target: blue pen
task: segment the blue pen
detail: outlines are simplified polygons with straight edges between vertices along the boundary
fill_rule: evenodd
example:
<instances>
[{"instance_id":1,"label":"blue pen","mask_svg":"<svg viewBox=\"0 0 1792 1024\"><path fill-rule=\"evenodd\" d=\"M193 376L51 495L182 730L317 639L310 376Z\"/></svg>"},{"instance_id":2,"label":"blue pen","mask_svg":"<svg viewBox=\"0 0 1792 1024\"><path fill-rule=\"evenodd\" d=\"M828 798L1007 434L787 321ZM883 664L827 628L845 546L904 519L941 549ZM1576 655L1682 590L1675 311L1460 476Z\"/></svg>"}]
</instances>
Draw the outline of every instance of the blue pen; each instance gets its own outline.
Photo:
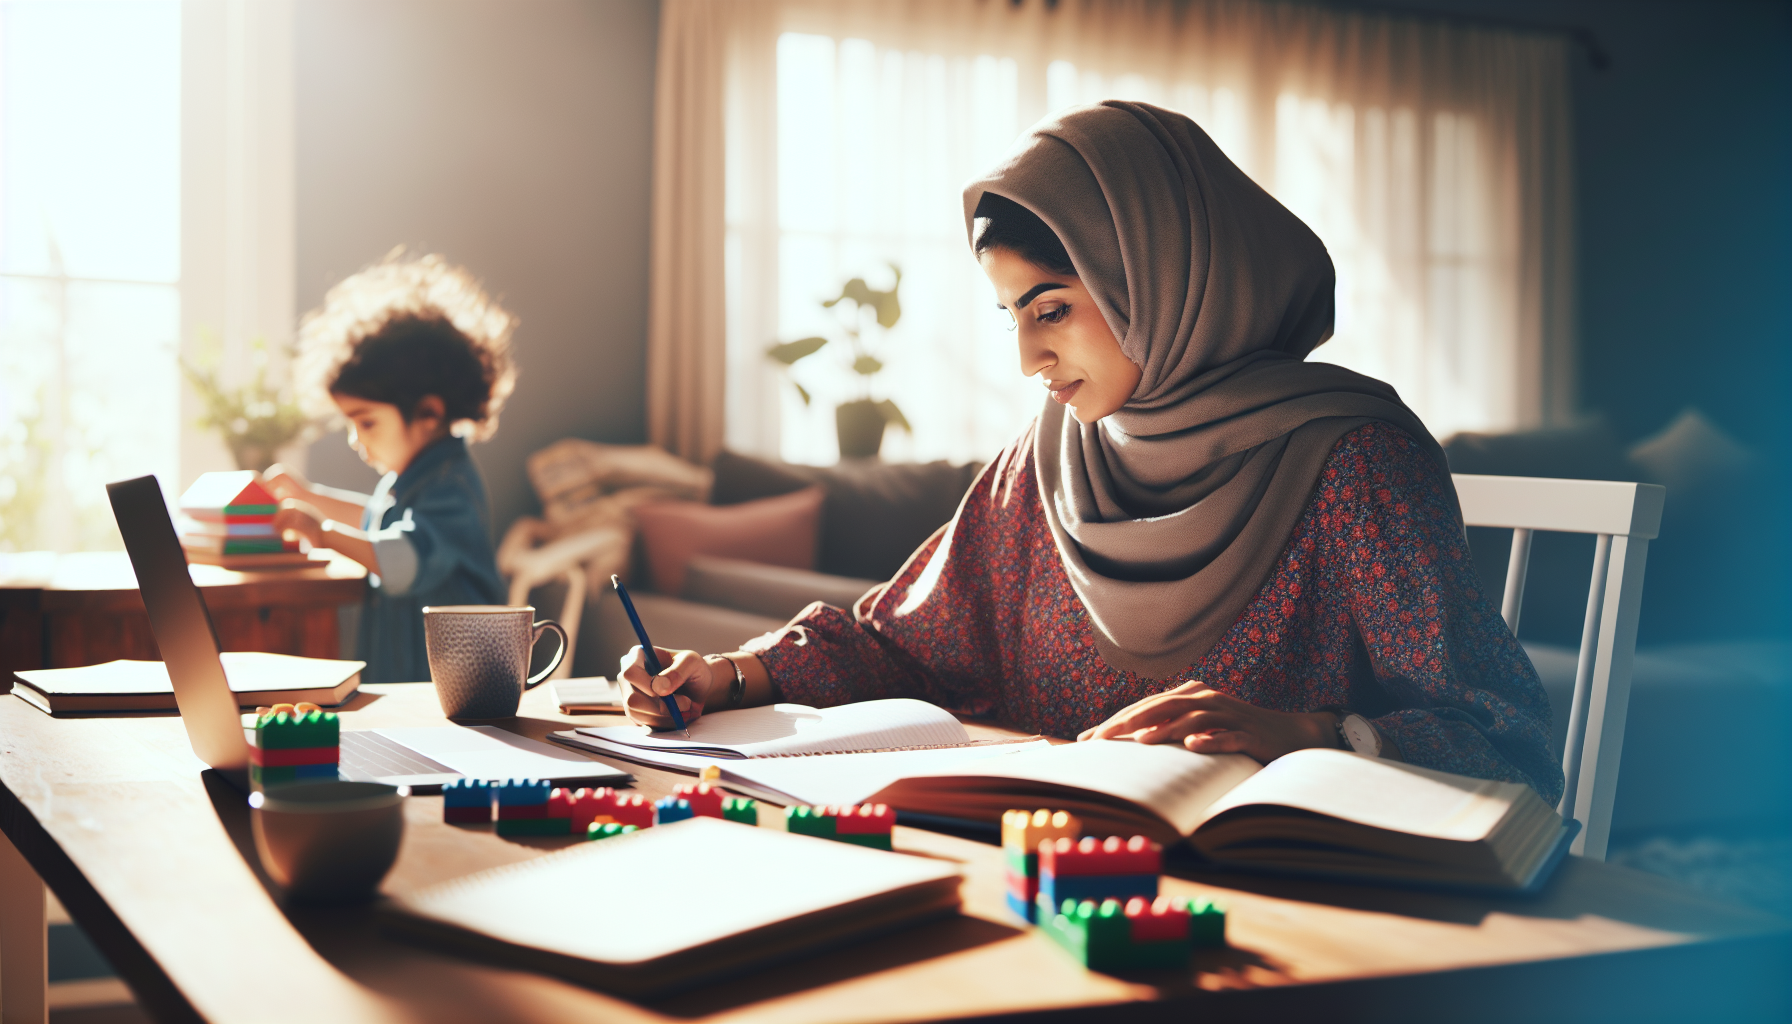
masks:
<instances>
[{"instance_id":1,"label":"blue pen","mask_svg":"<svg viewBox=\"0 0 1792 1024\"><path fill-rule=\"evenodd\" d=\"M618 594L643 651L645 665L651 676L659 676L664 670L659 661L654 647L638 615L626 588L617 575L611 577L614 588ZM685 737L689 739L689 731L673 696L667 695L661 698L676 728L684 732Z\"/></svg>"}]
</instances>

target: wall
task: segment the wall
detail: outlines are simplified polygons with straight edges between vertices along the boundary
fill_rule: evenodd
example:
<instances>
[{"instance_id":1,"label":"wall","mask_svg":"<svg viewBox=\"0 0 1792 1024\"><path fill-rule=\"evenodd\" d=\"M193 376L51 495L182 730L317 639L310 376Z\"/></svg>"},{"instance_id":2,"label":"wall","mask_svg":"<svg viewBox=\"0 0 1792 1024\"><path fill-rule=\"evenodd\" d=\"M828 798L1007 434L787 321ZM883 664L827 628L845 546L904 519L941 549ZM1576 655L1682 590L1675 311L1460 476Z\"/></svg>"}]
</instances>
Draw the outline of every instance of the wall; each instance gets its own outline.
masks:
<instances>
[{"instance_id":1,"label":"wall","mask_svg":"<svg viewBox=\"0 0 1792 1024\"><path fill-rule=\"evenodd\" d=\"M307 0L297 5L297 301L301 311L317 305L330 285L403 243L416 253L435 251L471 268L521 321L515 340L521 375L494 440L473 449L489 488L497 531L536 505L523 468L526 455L564 436L637 444L644 440L644 382L653 82L658 13L656 0ZM312 445L309 471L319 482L370 489L374 479L335 432Z\"/></svg>"}]
</instances>

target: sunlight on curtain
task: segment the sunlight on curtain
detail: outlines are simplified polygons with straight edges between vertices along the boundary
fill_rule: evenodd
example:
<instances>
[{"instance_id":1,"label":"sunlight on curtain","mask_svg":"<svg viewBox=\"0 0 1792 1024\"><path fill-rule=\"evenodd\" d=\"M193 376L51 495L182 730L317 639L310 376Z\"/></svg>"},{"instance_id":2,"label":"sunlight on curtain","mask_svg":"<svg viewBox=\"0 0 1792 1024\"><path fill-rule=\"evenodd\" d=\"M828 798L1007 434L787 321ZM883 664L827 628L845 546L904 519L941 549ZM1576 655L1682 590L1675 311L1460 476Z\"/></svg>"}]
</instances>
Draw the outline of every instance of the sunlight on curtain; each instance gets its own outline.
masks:
<instances>
[{"instance_id":1,"label":"sunlight on curtain","mask_svg":"<svg viewBox=\"0 0 1792 1024\"><path fill-rule=\"evenodd\" d=\"M6 0L0 3L0 551L99 549L118 545L103 484L148 472L172 479L178 466L179 174L180 5L172 0L129 2Z\"/></svg>"},{"instance_id":2,"label":"sunlight on curtain","mask_svg":"<svg viewBox=\"0 0 1792 1024\"><path fill-rule=\"evenodd\" d=\"M767 345L822 333L838 338L838 311L819 308L855 275L880 289L902 268L903 322L875 343L888 368L872 382L870 396L895 400L915 429L885 434L886 459L989 458L1022 429L1044 400L1036 381L1019 379L1014 349L986 282L966 252L960 203L961 184L991 166L1027 126L1052 111L1109 98L1141 100L1188 113L1250 175L1311 226L1327 245L1338 271L1336 336L1313 355L1391 382L1436 435L1534 426L1567 415L1572 387L1570 192L1565 51L1562 39L1394 17L1222 0L1174 4L1140 0L905 2L751 0L726 7L737 23L727 79L728 445L736 449L820 464L836 458L832 406L863 395L863 383L828 349L784 376L765 360ZM791 379L814 397L805 405Z\"/></svg>"}]
</instances>

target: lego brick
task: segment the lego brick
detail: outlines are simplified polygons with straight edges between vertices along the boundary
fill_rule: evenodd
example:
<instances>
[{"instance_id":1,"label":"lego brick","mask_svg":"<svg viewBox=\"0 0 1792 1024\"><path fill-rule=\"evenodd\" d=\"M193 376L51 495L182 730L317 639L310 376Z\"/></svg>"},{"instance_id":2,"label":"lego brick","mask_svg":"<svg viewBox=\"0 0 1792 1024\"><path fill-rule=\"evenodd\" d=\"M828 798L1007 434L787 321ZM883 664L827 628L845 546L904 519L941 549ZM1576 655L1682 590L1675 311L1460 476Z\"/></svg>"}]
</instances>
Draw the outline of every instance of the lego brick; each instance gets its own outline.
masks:
<instances>
[{"instance_id":1,"label":"lego brick","mask_svg":"<svg viewBox=\"0 0 1792 1024\"><path fill-rule=\"evenodd\" d=\"M1125 910L1118 900L1063 902L1054 913L1043 895L1036 905L1036 916L1043 932L1081 964L1092 970L1109 971L1157 970L1187 968L1190 948L1185 938L1136 943L1131 940L1131 927Z\"/></svg>"},{"instance_id":2,"label":"lego brick","mask_svg":"<svg viewBox=\"0 0 1792 1024\"><path fill-rule=\"evenodd\" d=\"M1139 896L1151 901L1158 896L1159 875L1078 875L1060 877L1042 869L1038 884L1038 894L1056 906L1067 900L1076 901L1114 899L1124 900Z\"/></svg>"},{"instance_id":3,"label":"lego brick","mask_svg":"<svg viewBox=\"0 0 1792 1024\"><path fill-rule=\"evenodd\" d=\"M335 780L338 776L338 766L333 763L324 765L265 767L252 764L248 767L252 787L263 787L301 782Z\"/></svg>"},{"instance_id":4,"label":"lego brick","mask_svg":"<svg viewBox=\"0 0 1792 1024\"><path fill-rule=\"evenodd\" d=\"M489 811L493 801L490 783L485 780L463 778L449 781L442 786L442 793L445 807L474 808L485 808L489 819Z\"/></svg>"},{"instance_id":5,"label":"lego brick","mask_svg":"<svg viewBox=\"0 0 1792 1024\"><path fill-rule=\"evenodd\" d=\"M1009 892L1021 897L1030 904L1038 895L1038 878L1015 874L1011 869L1004 872L1006 888Z\"/></svg>"},{"instance_id":6,"label":"lego brick","mask_svg":"<svg viewBox=\"0 0 1792 1024\"><path fill-rule=\"evenodd\" d=\"M573 791L559 787L555 787L550 791L545 813L546 817L572 819L574 810Z\"/></svg>"},{"instance_id":7,"label":"lego brick","mask_svg":"<svg viewBox=\"0 0 1792 1024\"><path fill-rule=\"evenodd\" d=\"M1039 849L1041 874L1052 873L1061 877L1077 875L1125 875L1160 874L1162 861L1161 847L1142 836L1135 836L1125 840L1115 837L1099 840L1087 837L1077 841L1063 838L1040 844Z\"/></svg>"},{"instance_id":8,"label":"lego brick","mask_svg":"<svg viewBox=\"0 0 1792 1024\"><path fill-rule=\"evenodd\" d=\"M666 797L654 803L656 824L667 824L695 817L690 804L687 800L675 797Z\"/></svg>"},{"instance_id":9,"label":"lego brick","mask_svg":"<svg viewBox=\"0 0 1792 1024\"><path fill-rule=\"evenodd\" d=\"M511 779L497 782L492 787L495 799L499 806L515 806L546 805L551 787L547 782L531 779Z\"/></svg>"},{"instance_id":10,"label":"lego brick","mask_svg":"<svg viewBox=\"0 0 1792 1024\"><path fill-rule=\"evenodd\" d=\"M524 819L499 819L496 824L496 831L499 836L565 836L571 834L569 819L540 817Z\"/></svg>"},{"instance_id":11,"label":"lego brick","mask_svg":"<svg viewBox=\"0 0 1792 1024\"><path fill-rule=\"evenodd\" d=\"M652 827L656 822L655 806L643 796L638 794L617 794L612 807L607 813L615 822L640 828Z\"/></svg>"},{"instance_id":12,"label":"lego brick","mask_svg":"<svg viewBox=\"0 0 1792 1024\"><path fill-rule=\"evenodd\" d=\"M757 827L758 821L758 810L756 801L748 798L726 798L722 806L722 817L726 820Z\"/></svg>"},{"instance_id":13,"label":"lego brick","mask_svg":"<svg viewBox=\"0 0 1792 1024\"><path fill-rule=\"evenodd\" d=\"M619 824L612 822L599 824L595 823L588 828L586 834L587 839L594 841L613 837L638 831L636 826Z\"/></svg>"},{"instance_id":14,"label":"lego brick","mask_svg":"<svg viewBox=\"0 0 1792 1024\"><path fill-rule=\"evenodd\" d=\"M497 809L497 820L533 820L550 818L548 804L526 805L506 805L500 804ZM558 820L566 821L570 819L561 816Z\"/></svg>"},{"instance_id":15,"label":"lego brick","mask_svg":"<svg viewBox=\"0 0 1792 1024\"><path fill-rule=\"evenodd\" d=\"M1029 923L1033 922L1035 918L1033 901L1028 900L1018 895L1011 889L1005 895L1007 907L1015 916Z\"/></svg>"},{"instance_id":16,"label":"lego brick","mask_svg":"<svg viewBox=\"0 0 1792 1024\"><path fill-rule=\"evenodd\" d=\"M250 747L250 762L265 767L280 767L339 763L340 746L262 749L258 747Z\"/></svg>"},{"instance_id":17,"label":"lego brick","mask_svg":"<svg viewBox=\"0 0 1792 1024\"><path fill-rule=\"evenodd\" d=\"M606 812L613 803L606 805L598 792L587 788L579 788L570 793L572 831L576 834L583 834L592 823L600 818L607 820L614 820Z\"/></svg>"},{"instance_id":18,"label":"lego brick","mask_svg":"<svg viewBox=\"0 0 1792 1024\"><path fill-rule=\"evenodd\" d=\"M1127 901L1125 911L1130 930L1130 940L1135 944L1170 941L1188 941L1190 933L1190 915L1185 905L1162 896L1151 902L1138 896Z\"/></svg>"},{"instance_id":19,"label":"lego brick","mask_svg":"<svg viewBox=\"0 0 1792 1024\"><path fill-rule=\"evenodd\" d=\"M841 807L836 814L836 834L843 837L847 835L889 835L895 823L895 811L884 804L864 804L857 807Z\"/></svg>"},{"instance_id":20,"label":"lego brick","mask_svg":"<svg viewBox=\"0 0 1792 1024\"><path fill-rule=\"evenodd\" d=\"M721 789L705 781L695 784L686 784L675 787L674 796L683 799L689 803L693 816L723 818L723 802L726 795Z\"/></svg>"},{"instance_id":21,"label":"lego brick","mask_svg":"<svg viewBox=\"0 0 1792 1024\"><path fill-rule=\"evenodd\" d=\"M836 836L836 819L830 808L799 805L786 808L785 816L787 830L792 833L831 839Z\"/></svg>"},{"instance_id":22,"label":"lego brick","mask_svg":"<svg viewBox=\"0 0 1792 1024\"><path fill-rule=\"evenodd\" d=\"M1081 836L1082 826L1079 819L1065 811L1042 810L1012 810L1005 812L1002 819L1002 844L1005 849L1015 849L1035 854L1041 842L1066 838L1074 840Z\"/></svg>"},{"instance_id":23,"label":"lego brick","mask_svg":"<svg viewBox=\"0 0 1792 1024\"><path fill-rule=\"evenodd\" d=\"M484 806L444 806L444 821L448 823L489 823L492 819L492 810L490 805Z\"/></svg>"},{"instance_id":24,"label":"lego brick","mask_svg":"<svg viewBox=\"0 0 1792 1024\"><path fill-rule=\"evenodd\" d=\"M1226 910L1206 899L1194 899L1186 902L1185 909L1189 912L1190 924L1189 935L1191 943L1197 947L1223 947L1227 945L1226 934Z\"/></svg>"},{"instance_id":25,"label":"lego brick","mask_svg":"<svg viewBox=\"0 0 1792 1024\"><path fill-rule=\"evenodd\" d=\"M1010 873L1036 881L1039 875L1038 856L1037 852L1023 852L1017 849L1004 847L1005 866Z\"/></svg>"},{"instance_id":26,"label":"lego brick","mask_svg":"<svg viewBox=\"0 0 1792 1024\"><path fill-rule=\"evenodd\" d=\"M327 747L339 746L340 741L340 726L338 716L332 712L312 711L297 715L281 712L257 717L254 746L264 750Z\"/></svg>"}]
</instances>

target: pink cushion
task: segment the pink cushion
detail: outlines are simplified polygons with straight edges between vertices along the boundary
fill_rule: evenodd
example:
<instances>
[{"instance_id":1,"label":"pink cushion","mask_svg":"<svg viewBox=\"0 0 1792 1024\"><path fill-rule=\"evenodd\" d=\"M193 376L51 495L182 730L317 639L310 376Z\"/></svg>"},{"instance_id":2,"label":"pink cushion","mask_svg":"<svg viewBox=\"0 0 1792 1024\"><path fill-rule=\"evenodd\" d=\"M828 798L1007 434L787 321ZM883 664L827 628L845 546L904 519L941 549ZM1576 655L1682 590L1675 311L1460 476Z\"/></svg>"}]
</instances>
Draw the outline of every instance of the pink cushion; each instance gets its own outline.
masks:
<instances>
[{"instance_id":1,"label":"pink cushion","mask_svg":"<svg viewBox=\"0 0 1792 1024\"><path fill-rule=\"evenodd\" d=\"M675 596L681 592L688 562L697 554L721 556L804 570L814 569L824 488L816 486L780 496L725 506L714 506L697 502L656 502L634 508L654 591Z\"/></svg>"}]
</instances>

